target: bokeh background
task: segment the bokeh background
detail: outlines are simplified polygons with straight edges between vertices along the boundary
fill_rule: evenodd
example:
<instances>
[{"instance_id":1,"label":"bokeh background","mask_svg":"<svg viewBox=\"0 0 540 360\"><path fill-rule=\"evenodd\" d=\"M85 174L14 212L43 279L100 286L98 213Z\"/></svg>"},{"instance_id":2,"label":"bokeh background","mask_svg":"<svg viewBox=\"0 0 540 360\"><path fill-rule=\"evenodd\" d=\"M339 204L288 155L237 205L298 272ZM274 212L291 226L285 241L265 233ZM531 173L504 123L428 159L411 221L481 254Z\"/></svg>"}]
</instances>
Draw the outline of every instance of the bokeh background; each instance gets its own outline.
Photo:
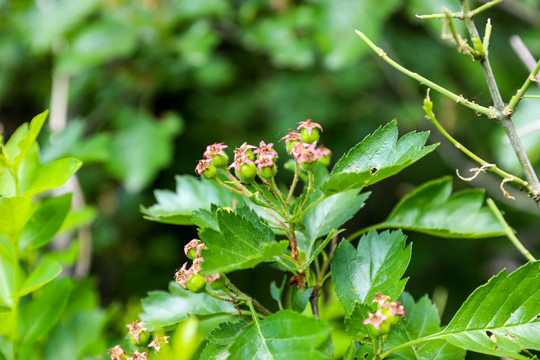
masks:
<instances>
[{"instance_id":1,"label":"bokeh background","mask_svg":"<svg viewBox=\"0 0 540 360\"><path fill-rule=\"evenodd\" d=\"M185 261L182 246L196 235L196 228L164 225L144 220L138 208L154 204L153 189L175 189L174 175L192 173L207 144L223 141L231 147L262 141L274 142L283 160L286 156L281 138L300 121L310 118L324 126L321 142L333 151L333 161L378 127L397 117L401 132L432 129L421 108L426 88L396 71L376 57L353 30L360 29L398 62L461 95L487 106L491 101L480 68L469 56L458 53L453 43L446 38L442 20L419 20L414 14L440 13L444 7L457 12L458 0L12 0L0 0L0 130L6 139L19 125L46 109L52 110L47 130L40 137L43 163L68 154L85 161L77 176L85 203L79 215L90 225L85 234L91 238L90 268L78 274L97 291L93 305L108 310L99 327L101 349L85 344L78 356L102 354L125 330L124 324L138 315L140 299L150 290L166 288L176 269ZM471 291L506 266L511 271L526 261L505 238L469 240L436 238L410 232L414 246L407 289L416 297L426 294L448 300L442 322L448 321ZM537 0L507 0L475 18L481 33L489 16L493 27L489 55L503 98L508 101L529 73L508 41L512 35L519 35L534 57L540 57L540 6ZM422 182L459 171L465 175L474 166L434 130L429 141L442 143L436 152L394 177L374 186L365 208L347 224L348 233L383 220L398 200ZM462 143L487 160L518 174L522 174L498 124L432 92L436 114L445 127ZM538 208L515 188L510 190L517 198L514 202L504 198L499 188L500 180L486 173L468 184L454 176L454 188L481 187L501 205L521 241L536 255L540 254ZM527 99L520 104L514 118L518 127L527 129L523 139L535 167L540 170L540 108L537 99ZM264 266L257 270L242 272L233 277L240 287L275 308L268 296L268 279L280 280L282 275ZM281 169L277 180L288 183L293 174ZM529 93L540 93L533 85Z\"/></svg>"}]
</instances>

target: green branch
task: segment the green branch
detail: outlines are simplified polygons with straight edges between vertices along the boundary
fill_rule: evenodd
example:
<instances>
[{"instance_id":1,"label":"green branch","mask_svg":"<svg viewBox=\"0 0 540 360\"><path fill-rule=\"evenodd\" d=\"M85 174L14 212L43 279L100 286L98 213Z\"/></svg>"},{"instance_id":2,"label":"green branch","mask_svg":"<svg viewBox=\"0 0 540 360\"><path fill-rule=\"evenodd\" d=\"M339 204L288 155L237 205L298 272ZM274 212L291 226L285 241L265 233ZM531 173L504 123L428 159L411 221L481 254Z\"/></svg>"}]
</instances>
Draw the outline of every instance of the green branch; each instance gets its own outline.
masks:
<instances>
[{"instance_id":1,"label":"green branch","mask_svg":"<svg viewBox=\"0 0 540 360\"><path fill-rule=\"evenodd\" d=\"M356 32L368 46L384 60L392 66L401 72L436 91L437 91L459 103L477 112L485 115L491 118L495 117L494 109L485 107L468 100L461 95L458 95L435 83L405 68L390 58L382 49L378 47L368 38L361 32L355 29Z\"/></svg>"},{"instance_id":2,"label":"green branch","mask_svg":"<svg viewBox=\"0 0 540 360\"><path fill-rule=\"evenodd\" d=\"M508 105L505 109L505 114L509 115L513 113L516 107L521 100L525 97L524 95L526 91L529 87L532 82L536 77L540 69L540 60L536 65L532 72L531 72L522 86L518 91L511 99Z\"/></svg>"}]
</instances>

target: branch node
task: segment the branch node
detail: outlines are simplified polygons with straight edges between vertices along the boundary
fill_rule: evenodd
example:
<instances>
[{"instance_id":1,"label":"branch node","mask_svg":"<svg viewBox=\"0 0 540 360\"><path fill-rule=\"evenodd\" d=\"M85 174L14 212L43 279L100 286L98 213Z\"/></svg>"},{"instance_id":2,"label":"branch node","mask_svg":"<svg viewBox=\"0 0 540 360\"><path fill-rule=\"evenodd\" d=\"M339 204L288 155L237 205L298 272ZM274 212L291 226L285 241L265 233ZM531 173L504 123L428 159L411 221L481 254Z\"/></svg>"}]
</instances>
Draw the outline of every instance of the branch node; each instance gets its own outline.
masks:
<instances>
[{"instance_id":1,"label":"branch node","mask_svg":"<svg viewBox=\"0 0 540 360\"><path fill-rule=\"evenodd\" d=\"M506 182L510 182L514 181L514 178L506 178L501 181L500 188L503 193L503 195L507 198L511 200L515 200L515 197L511 195L504 189L504 185Z\"/></svg>"}]
</instances>

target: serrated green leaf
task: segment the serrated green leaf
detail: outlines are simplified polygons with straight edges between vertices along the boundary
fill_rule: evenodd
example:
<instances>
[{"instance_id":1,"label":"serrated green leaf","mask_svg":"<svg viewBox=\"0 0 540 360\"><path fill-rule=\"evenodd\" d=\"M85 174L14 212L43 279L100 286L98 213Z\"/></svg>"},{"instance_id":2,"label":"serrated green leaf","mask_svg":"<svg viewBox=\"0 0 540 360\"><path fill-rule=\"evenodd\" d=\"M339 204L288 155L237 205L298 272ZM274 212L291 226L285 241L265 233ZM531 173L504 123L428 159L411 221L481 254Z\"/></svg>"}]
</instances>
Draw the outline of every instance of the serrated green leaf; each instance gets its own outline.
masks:
<instances>
[{"instance_id":1,"label":"serrated green leaf","mask_svg":"<svg viewBox=\"0 0 540 360\"><path fill-rule=\"evenodd\" d=\"M244 320L234 323L226 322L219 324L218 328L214 329L208 334L207 339L211 342L224 346L231 344L239 333L247 326L248 322Z\"/></svg>"},{"instance_id":2,"label":"serrated green leaf","mask_svg":"<svg viewBox=\"0 0 540 360\"><path fill-rule=\"evenodd\" d=\"M444 177L426 183L418 187L410 194L405 197L399 202L385 221L377 225L377 228L401 228L443 237L458 238L477 238L498 236L504 234L504 230L488 207L483 206L484 200L484 191L477 189L469 189L452 194L452 177Z\"/></svg>"},{"instance_id":3,"label":"serrated green leaf","mask_svg":"<svg viewBox=\"0 0 540 360\"><path fill-rule=\"evenodd\" d=\"M490 279L488 283L478 288L471 294L445 329L441 332L411 341L411 345L418 344L429 341L444 340L458 347L477 352L500 357L509 357L515 359L529 359L529 357L519 354L525 349L540 350L540 320L538 316L540 312L540 280L539 269L540 261L527 263L508 276L505 270Z\"/></svg>"},{"instance_id":4,"label":"serrated green leaf","mask_svg":"<svg viewBox=\"0 0 540 360\"><path fill-rule=\"evenodd\" d=\"M69 278L63 278L52 282L43 288L43 292L37 297L31 301L24 304L19 312L20 316L19 334L22 344L30 344L41 337L44 337L47 333L55 324L59 319L67 303L72 286L71 282Z\"/></svg>"},{"instance_id":5,"label":"serrated green leaf","mask_svg":"<svg viewBox=\"0 0 540 360\"><path fill-rule=\"evenodd\" d=\"M9 237L7 238L17 237L23 228L33 215L35 209L35 205L28 197L22 196L15 196L11 197L0 197L0 234Z\"/></svg>"},{"instance_id":6,"label":"serrated green leaf","mask_svg":"<svg viewBox=\"0 0 540 360\"><path fill-rule=\"evenodd\" d=\"M220 232L205 227L199 230L199 237L208 249L202 251L202 256L205 260L202 264L203 272L208 274L215 273L224 273L253 267L258 264L282 253L289 246L287 241L276 242L270 229L261 224L261 220L248 208L240 211L243 215L225 210L218 210L217 216Z\"/></svg>"},{"instance_id":7,"label":"serrated green leaf","mask_svg":"<svg viewBox=\"0 0 540 360\"><path fill-rule=\"evenodd\" d=\"M237 196L232 194L230 191L219 186L215 182L196 178L193 176L184 175L180 176L176 176L176 192L165 190L156 190L154 193L158 203L148 208L141 207L141 211L145 216L146 219L166 223L182 225L193 225L192 213L197 210L201 209L210 210L211 204L215 204L222 207L232 207L235 200L242 202Z\"/></svg>"},{"instance_id":8,"label":"serrated green leaf","mask_svg":"<svg viewBox=\"0 0 540 360\"><path fill-rule=\"evenodd\" d=\"M62 158L41 166L34 170L32 176L22 180L20 192L24 195L30 197L38 193L51 189L55 189L63 186L76 171L82 166L82 162L80 160L73 158Z\"/></svg>"},{"instance_id":9,"label":"serrated green leaf","mask_svg":"<svg viewBox=\"0 0 540 360\"><path fill-rule=\"evenodd\" d=\"M304 251L308 257L311 255L315 241L320 237L324 236L334 229L339 229L342 225L353 217L363 206L370 193L358 194L360 190L352 190L331 196L321 202L311 209L302 219L306 229L306 243L300 242L298 244L300 249Z\"/></svg>"},{"instance_id":10,"label":"serrated green leaf","mask_svg":"<svg viewBox=\"0 0 540 360\"><path fill-rule=\"evenodd\" d=\"M27 247L38 248L48 243L61 227L70 209L72 194L66 194L61 196L48 199L41 204L34 213L32 217L22 230L19 240L19 250L24 251Z\"/></svg>"},{"instance_id":11,"label":"serrated green leaf","mask_svg":"<svg viewBox=\"0 0 540 360\"><path fill-rule=\"evenodd\" d=\"M62 269L61 265L55 261L48 261L50 262L45 262L35 269L28 277L21 286L21 289L12 294L12 297L20 297L30 293L36 290L54 279L61 273Z\"/></svg>"},{"instance_id":12,"label":"serrated green leaf","mask_svg":"<svg viewBox=\"0 0 540 360\"><path fill-rule=\"evenodd\" d=\"M425 296L415 303L411 295L404 292L399 300L404 307L406 316L402 321L392 328L384 345L383 352L415 339L433 334L440 330L440 319L439 312L435 305ZM466 351L443 340L437 340L401 349L391 354L387 359L400 359L407 360L411 359L424 360L460 360L465 358Z\"/></svg>"},{"instance_id":13,"label":"serrated green leaf","mask_svg":"<svg viewBox=\"0 0 540 360\"><path fill-rule=\"evenodd\" d=\"M255 322L243 330L235 339L229 348L229 360L269 359L303 359L307 360L316 359L330 359L321 352L316 350L320 346L326 342L331 328L314 318L304 316L291 310L283 310L271 315L259 322Z\"/></svg>"},{"instance_id":14,"label":"serrated green leaf","mask_svg":"<svg viewBox=\"0 0 540 360\"><path fill-rule=\"evenodd\" d=\"M407 279L401 279L409 263L411 255L411 245L405 246L406 236L400 231L386 231L379 234L375 231L371 231L360 239L357 250L348 241L341 241L334 254L331 267L332 280L338 297L347 315L352 313L356 302L363 304L369 304L377 291L394 298L398 298L405 286Z\"/></svg>"},{"instance_id":15,"label":"serrated green leaf","mask_svg":"<svg viewBox=\"0 0 540 360\"><path fill-rule=\"evenodd\" d=\"M345 321L345 325L347 333L356 341L364 343L366 342L366 339L371 339L370 325L364 325L363 321L369 317L368 311L374 313L373 309L368 304L355 303L354 308L350 315L346 317Z\"/></svg>"},{"instance_id":16,"label":"serrated green leaf","mask_svg":"<svg viewBox=\"0 0 540 360\"><path fill-rule=\"evenodd\" d=\"M322 190L327 195L368 186L388 177L394 175L415 162L435 149L437 145L424 146L430 132L413 132L407 133L398 140L397 121L393 120L383 127L378 128L373 134L367 136L339 160L333 169L330 177L322 186Z\"/></svg>"},{"instance_id":17,"label":"serrated green leaf","mask_svg":"<svg viewBox=\"0 0 540 360\"><path fill-rule=\"evenodd\" d=\"M168 327L173 327L191 315L195 316L231 313L238 313L231 303L218 300L203 293L196 294L182 288L177 283L171 282L169 286L169 292L161 291L151 291L146 298L142 299L142 306L143 312L140 316L141 320L145 320L151 329L158 329Z\"/></svg>"}]
</instances>

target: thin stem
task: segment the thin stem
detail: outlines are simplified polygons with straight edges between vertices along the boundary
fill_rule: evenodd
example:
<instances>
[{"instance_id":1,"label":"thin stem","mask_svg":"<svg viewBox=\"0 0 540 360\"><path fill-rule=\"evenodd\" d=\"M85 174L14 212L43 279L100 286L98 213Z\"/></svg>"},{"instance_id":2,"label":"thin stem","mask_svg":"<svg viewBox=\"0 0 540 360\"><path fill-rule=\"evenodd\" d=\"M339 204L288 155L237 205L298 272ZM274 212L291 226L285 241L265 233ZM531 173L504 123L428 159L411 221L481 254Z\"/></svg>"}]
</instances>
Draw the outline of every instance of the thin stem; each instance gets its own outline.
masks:
<instances>
[{"instance_id":1,"label":"thin stem","mask_svg":"<svg viewBox=\"0 0 540 360\"><path fill-rule=\"evenodd\" d=\"M302 211L298 214L293 217L297 218L301 218L313 208L323 201L327 199L330 196L326 195L323 195L323 196L319 198L309 205L306 209Z\"/></svg>"},{"instance_id":2,"label":"thin stem","mask_svg":"<svg viewBox=\"0 0 540 360\"><path fill-rule=\"evenodd\" d=\"M487 170L497 174L503 178L515 183L526 190L530 195L534 196L534 189L530 187L528 183L521 179L498 168L495 164L491 164L476 155L452 137L441 125L437 120L432 110L432 103L429 98L429 92L425 99L424 108L427 117L441 133L445 137L458 149L473 160L483 166Z\"/></svg>"},{"instance_id":3,"label":"thin stem","mask_svg":"<svg viewBox=\"0 0 540 360\"><path fill-rule=\"evenodd\" d=\"M312 191L314 191L313 186L314 180L314 176L313 171L308 171L308 186L304 200L299 210L301 212L307 203L309 196Z\"/></svg>"},{"instance_id":4,"label":"thin stem","mask_svg":"<svg viewBox=\"0 0 540 360\"><path fill-rule=\"evenodd\" d=\"M355 29L356 32L368 46L384 60L399 71L411 77L421 83L437 91L459 103L461 103L465 106L477 112L485 115L491 118L494 117L493 110L480 105L466 99L461 95L457 95L443 87L423 77L416 73L414 73L405 68L390 58L388 56L382 49L378 47L368 38L361 32Z\"/></svg>"},{"instance_id":5,"label":"thin stem","mask_svg":"<svg viewBox=\"0 0 540 360\"><path fill-rule=\"evenodd\" d=\"M526 91L530 86L533 80L535 80L537 75L540 70L540 62L539 60L534 68L531 72L522 86L518 91L511 99L508 105L505 110L505 113L510 114L514 112L517 105L523 98Z\"/></svg>"},{"instance_id":6,"label":"thin stem","mask_svg":"<svg viewBox=\"0 0 540 360\"><path fill-rule=\"evenodd\" d=\"M243 196L251 196L251 192L250 194L248 194L246 192L233 187L226 184L224 182L217 178L213 179L221 186L231 191Z\"/></svg>"},{"instance_id":7,"label":"thin stem","mask_svg":"<svg viewBox=\"0 0 540 360\"><path fill-rule=\"evenodd\" d=\"M354 240L362 235L371 231L372 230L376 230L381 229L386 227L379 225L381 224L377 224L362 229L354 233L346 239L350 242Z\"/></svg>"},{"instance_id":8,"label":"thin stem","mask_svg":"<svg viewBox=\"0 0 540 360\"><path fill-rule=\"evenodd\" d=\"M297 162L295 165L295 172L293 180L290 188L289 193L286 200L286 206L288 207L298 181L299 177L299 165Z\"/></svg>"},{"instance_id":9,"label":"thin stem","mask_svg":"<svg viewBox=\"0 0 540 360\"><path fill-rule=\"evenodd\" d=\"M467 15L471 17L471 18L486 10L487 10L499 3L503 1L504 0L494 0L492 1L487 3L475 9L476 10L469 11ZM416 15L417 18L424 19L442 19L446 18L447 14L431 14L429 15ZM460 12L454 12L449 14L454 18L463 19L463 14Z\"/></svg>"},{"instance_id":10,"label":"thin stem","mask_svg":"<svg viewBox=\"0 0 540 360\"><path fill-rule=\"evenodd\" d=\"M503 227L506 235L512 243L525 258L529 261L536 261L535 257L526 249L515 235L513 230L506 221L498 208L495 203L492 199L489 198L486 200L489 207L497 219Z\"/></svg>"},{"instance_id":11,"label":"thin stem","mask_svg":"<svg viewBox=\"0 0 540 360\"><path fill-rule=\"evenodd\" d=\"M337 242L338 237L334 236L331 241L330 246L330 251L327 257L318 272L317 281L313 289L312 296L311 294L310 301L312 307L313 315L317 318L319 318L318 300L319 296L319 290L322 286L324 281L326 278L326 273L330 265Z\"/></svg>"},{"instance_id":12,"label":"thin stem","mask_svg":"<svg viewBox=\"0 0 540 360\"><path fill-rule=\"evenodd\" d=\"M15 187L15 195L19 195L19 181L17 173L14 170L11 166L8 166L7 168L13 179Z\"/></svg>"},{"instance_id":13,"label":"thin stem","mask_svg":"<svg viewBox=\"0 0 540 360\"><path fill-rule=\"evenodd\" d=\"M257 301L237 288L229 279L225 277L226 285L230 290L238 295L241 300L245 302L249 305L252 304L250 307L254 306L262 313L268 316L272 314L272 313Z\"/></svg>"},{"instance_id":14,"label":"thin stem","mask_svg":"<svg viewBox=\"0 0 540 360\"><path fill-rule=\"evenodd\" d=\"M269 182L270 184L270 186L274 193L277 194L277 197L284 209L285 210L287 209L288 205L285 201L282 195L280 190L279 190L275 181L275 178L272 177Z\"/></svg>"}]
</instances>

